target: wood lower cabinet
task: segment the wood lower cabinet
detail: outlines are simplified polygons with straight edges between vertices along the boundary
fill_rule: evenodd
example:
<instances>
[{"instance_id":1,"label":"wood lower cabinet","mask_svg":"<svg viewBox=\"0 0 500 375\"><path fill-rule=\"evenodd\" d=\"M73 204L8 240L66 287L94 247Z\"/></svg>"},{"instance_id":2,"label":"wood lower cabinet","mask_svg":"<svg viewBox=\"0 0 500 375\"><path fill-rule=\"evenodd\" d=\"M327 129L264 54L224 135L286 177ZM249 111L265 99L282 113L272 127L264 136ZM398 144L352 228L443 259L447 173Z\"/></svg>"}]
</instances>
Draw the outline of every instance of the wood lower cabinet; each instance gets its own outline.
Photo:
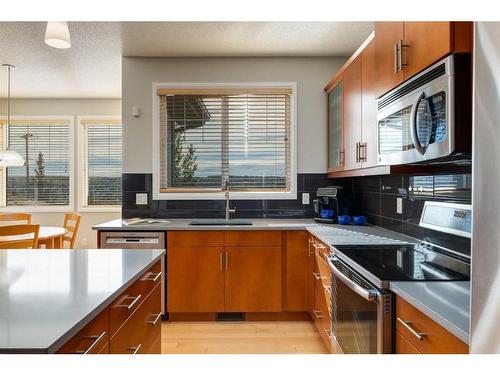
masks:
<instances>
[{"instance_id":1,"label":"wood lower cabinet","mask_svg":"<svg viewBox=\"0 0 500 375\"><path fill-rule=\"evenodd\" d=\"M161 354L161 277L158 276L158 272L161 268L161 261L158 261L138 278L137 280L81 330L66 342L57 352L61 354L143 354ZM122 314L122 310L126 310L126 315ZM128 298L132 293L134 298Z\"/></svg>"},{"instance_id":2,"label":"wood lower cabinet","mask_svg":"<svg viewBox=\"0 0 500 375\"><path fill-rule=\"evenodd\" d=\"M416 351L423 354L465 354L469 352L468 345L459 339L429 317L397 295L396 300L396 353L401 354L407 354Z\"/></svg>"},{"instance_id":3,"label":"wood lower cabinet","mask_svg":"<svg viewBox=\"0 0 500 375\"><path fill-rule=\"evenodd\" d=\"M222 246L212 247L182 247L176 246L168 249L167 272L168 277L167 288L167 310L172 313L181 312L211 312L224 311L224 277L225 273L224 266L224 249ZM175 237L178 233L169 234L169 237Z\"/></svg>"},{"instance_id":4,"label":"wood lower cabinet","mask_svg":"<svg viewBox=\"0 0 500 375\"><path fill-rule=\"evenodd\" d=\"M244 247L239 248L226 248L225 271L225 312L278 312L282 311L282 276L281 267L282 259L280 247L258 247L254 248Z\"/></svg>"},{"instance_id":5,"label":"wood lower cabinet","mask_svg":"<svg viewBox=\"0 0 500 375\"><path fill-rule=\"evenodd\" d=\"M311 275L313 271L313 257L310 251L309 236L308 232L304 231L286 231L285 274L285 302L284 307L285 311L296 312L312 311L312 308L310 304L313 282Z\"/></svg>"},{"instance_id":6,"label":"wood lower cabinet","mask_svg":"<svg viewBox=\"0 0 500 375\"><path fill-rule=\"evenodd\" d=\"M200 244L199 233L194 233L195 240L190 239L190 231L168 233L167 266L168 270L167 301L167 311L173 313L245 312L283 312L282 296L283 292L282 271L283 231L233 231L220 231L216 241L211 231L206 231L206 236L211 239L210 246L200 247L191 247L192 243Z\"/></svg>"}]
</instances>

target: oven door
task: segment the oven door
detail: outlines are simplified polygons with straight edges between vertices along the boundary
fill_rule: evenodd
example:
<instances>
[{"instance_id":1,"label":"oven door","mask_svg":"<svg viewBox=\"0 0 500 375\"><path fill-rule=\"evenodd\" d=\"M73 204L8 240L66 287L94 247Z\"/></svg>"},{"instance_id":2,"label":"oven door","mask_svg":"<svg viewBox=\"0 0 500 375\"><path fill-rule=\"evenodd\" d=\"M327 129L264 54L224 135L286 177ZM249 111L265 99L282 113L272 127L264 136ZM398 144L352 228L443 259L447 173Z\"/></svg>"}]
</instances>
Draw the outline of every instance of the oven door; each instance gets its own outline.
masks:
<instances>
[{"instance_id":1,"label":"oven door","mask_svg":"<svg viewBox=\"0 0 500 375\"><path fill-rule=\"evenodd\" d=\"M378 140L378 164L383 165L392 165L423 162L448 156L455 152L453 108L454 102L452 95L454 82L452 75L438 78L402 97L378 111L377 118ZM406 83L411 86L411 81ZM387 96L391 95L391 91Z\"/></svg>"},{"instance_id":2,"label":"oven door","mask_svg":"<svg viewBox=\"0 0 500 375\"><path fill-rule=\"evenodd\" d=\"M333 274L332 283L332 332L335 343L344 354L365 354L392 353L392 331L391 327L392 311L392 298L390 292L385 293L372 286L351 268L335 256L330 256L328 263Z\"/></svg>"}]
</instances>

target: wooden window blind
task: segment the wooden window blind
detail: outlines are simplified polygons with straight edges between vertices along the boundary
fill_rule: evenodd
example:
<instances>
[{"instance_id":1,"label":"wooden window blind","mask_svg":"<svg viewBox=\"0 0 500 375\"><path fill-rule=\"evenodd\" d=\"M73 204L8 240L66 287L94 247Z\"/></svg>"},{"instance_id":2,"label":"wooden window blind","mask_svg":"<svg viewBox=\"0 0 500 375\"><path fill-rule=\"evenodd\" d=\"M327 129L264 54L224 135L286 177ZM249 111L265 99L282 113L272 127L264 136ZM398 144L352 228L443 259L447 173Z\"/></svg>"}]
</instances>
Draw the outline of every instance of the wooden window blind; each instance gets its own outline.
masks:
<instances>
[{"instance_id":1,"label":"wooden window blind","mask_svg":"<svg viewBox=\"0 0 500 375\"><path fill-rule=\"evenodd\" d=\"M25 161L25 166L4 168L1 175L0 188L3 188L2 204L6 206L64 206L70 204L70 122L66 120L54 119L30 119L28 120L13 120L8 126L5 120L0 120L2 148L9 147L22 155Z\"/></svg>"},{"instance_id":2,"label":"wooden window blind","mask_svg":"<svg viewBox=\"0 0 500 375\"><path fill-rule=\"evenodd\" d=\"M120 120L98 119L82 119L80 123L83 133L83 183L84 206L104 206L117 205L121 204L122 147L122 126Z\"/></svg>"},{"instance_id":3,"label":"wooden window blind","mask_svg":"<svg viewBox=\"0 0 500 375\"><path fill-rule=\"evenodd\" d=\"M286 192L291 190L291 149L290 145L291 117L291 88L253 88L249 89L227 88L202 89L161 89L157 92L160 102L160 192L220 191L224 180L228 179L230 189L237 191L271 191Z\"/></svg>"}]
</instances>

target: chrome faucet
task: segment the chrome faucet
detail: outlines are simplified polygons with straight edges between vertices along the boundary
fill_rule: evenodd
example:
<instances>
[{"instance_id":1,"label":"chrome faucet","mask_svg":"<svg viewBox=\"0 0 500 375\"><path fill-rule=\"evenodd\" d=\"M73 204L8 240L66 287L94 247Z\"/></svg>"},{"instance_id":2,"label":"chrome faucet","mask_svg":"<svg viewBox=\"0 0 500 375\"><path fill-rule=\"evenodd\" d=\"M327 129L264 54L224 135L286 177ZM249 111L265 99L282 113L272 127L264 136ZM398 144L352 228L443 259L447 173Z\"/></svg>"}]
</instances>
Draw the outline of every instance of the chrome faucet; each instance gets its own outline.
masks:
<instances>
[{"instance_id":1,"label":"chrome faucet","mask_svg":"<svg viewBox=\"0 0 500 375\"><path fill-rule=\"evenodd\" d=\"M223 190L225 191L225 198L226 202L225 209L225 220L228 221L229 221L230 217L230 213L231 214L236 212L236 208L231 209L230 206L229 190L228 183L229 182L228 179L226 179L223 186Z\"/></svg>"}]
</instances>

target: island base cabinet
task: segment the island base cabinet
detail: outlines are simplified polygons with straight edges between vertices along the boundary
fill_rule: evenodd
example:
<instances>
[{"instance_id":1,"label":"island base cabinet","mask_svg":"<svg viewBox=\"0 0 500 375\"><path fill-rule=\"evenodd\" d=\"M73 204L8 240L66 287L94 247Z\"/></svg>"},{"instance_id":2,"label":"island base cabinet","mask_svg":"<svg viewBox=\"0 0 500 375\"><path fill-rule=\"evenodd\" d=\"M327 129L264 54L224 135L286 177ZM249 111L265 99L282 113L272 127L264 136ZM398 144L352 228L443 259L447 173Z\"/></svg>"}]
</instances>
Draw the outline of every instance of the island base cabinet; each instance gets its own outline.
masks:
<instances>
[{"instance_id":1,"label":"island base cabinet","mask_svg":"<svg viewBox=\"0 0 500 375\"><path fill-rule=\"evenodd\" d=\"M110 341L110 354L149 354L159 353L157 346L159 345L154 345L161 333L161 320L157 318L159 313L161 313L161 288L159 284L143 302L136 311L125 323Z\"/></svg>"}]
</instances>

